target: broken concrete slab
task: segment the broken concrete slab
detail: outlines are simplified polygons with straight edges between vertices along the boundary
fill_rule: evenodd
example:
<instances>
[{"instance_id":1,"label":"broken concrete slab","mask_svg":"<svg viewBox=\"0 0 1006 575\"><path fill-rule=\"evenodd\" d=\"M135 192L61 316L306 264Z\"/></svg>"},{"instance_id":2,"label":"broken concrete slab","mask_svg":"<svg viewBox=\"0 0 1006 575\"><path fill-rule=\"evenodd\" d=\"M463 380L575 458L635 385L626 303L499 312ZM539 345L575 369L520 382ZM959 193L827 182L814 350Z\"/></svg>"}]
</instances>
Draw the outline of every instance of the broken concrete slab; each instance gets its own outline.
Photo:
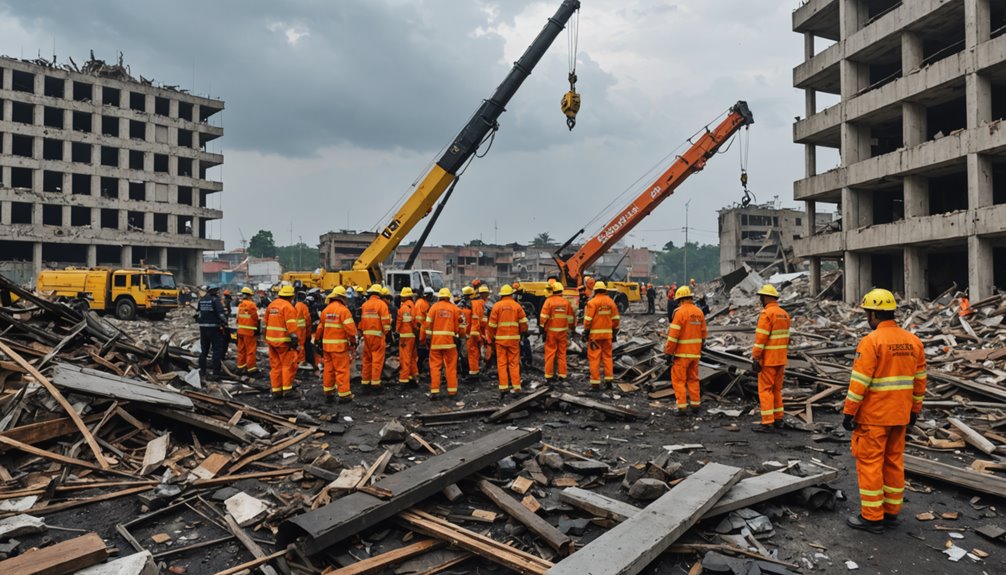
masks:
<instances>
[{"instance_id":1,"label":"broken concrete slab","mask_svg":"<svg viewBox=\"0 0 1006 575\"><path fill-rule=\"evenodd\" d=\"M10 517L0 519L0 539L10 538L24 535L44 532L47 528L44 519L25 514L20 514Z\"/></svg>"},{"instance_id":2,"label":"broken concrete slab","mask_svg":"<svg viewBox=\"0 0 1006 575\"><path fill-rule=\"evenodd\" d=\"M156 563L150 551L144 551L113 560L106 563L95 565L76 572L76 575L158 575L159 571Z\"/></svg>"},{"instance_id":3,"label":"broken concrete slab","mask_svg":"<svg viewBox=\"0 0 1006 575\"><path fill-rule=\"evenodd\" d=\"M241 527L251 525L266 514L268 510L266 503L261 500L251 496L243 492L241 492L229 498L224 503L227 511Z\"/></svg>"},{"instance_id":4,"label":"broken concrete slab","mask_svg":"<svg viewBox=\"0 0 1006 575\"><path fill-rule=\"evenodd\" d=\"M399 443L405 441L408 433L406 429L397 419L393 419L384 425L379 432L379 443Z\"/></svg>"},{"instance_id":5,"label":"broken concrete slab","mask_svg":"<svg viewBox=\"0 0 1006 575\"><path fill-rule=\"evenodd\" d=\"M643 501L649 501L656 500L669 490L668 486L665 482L650 478L643 477L637 480L629 490L628 495L635 499Z\"/></svg>"}]
</instances>

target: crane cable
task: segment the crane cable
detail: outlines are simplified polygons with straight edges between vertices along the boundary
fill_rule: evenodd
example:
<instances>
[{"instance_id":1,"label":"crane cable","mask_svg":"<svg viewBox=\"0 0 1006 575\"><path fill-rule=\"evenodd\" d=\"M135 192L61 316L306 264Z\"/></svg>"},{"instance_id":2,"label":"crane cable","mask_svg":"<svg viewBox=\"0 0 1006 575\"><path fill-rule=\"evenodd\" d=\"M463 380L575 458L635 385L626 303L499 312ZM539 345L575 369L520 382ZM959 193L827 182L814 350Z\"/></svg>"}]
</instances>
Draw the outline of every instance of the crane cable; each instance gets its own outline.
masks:
<instances>
[{"instance_id":1,"label":"crane cable","mask_svg":"<svg viewBox=\"0 0 1006 575\"><path fill-rule=\"evenodd\" d=\"M742 208L748 207L756 198L752 192L748 189L748 175L747 171L750 145L750 139L747 125L745 129L737 135L739 143L740 165L740 181L742 185L743 195L740 202Z\"/></svg>"},{"instance_id":2,"label":"crane cable","mask_svg":"<svg viewBox=\"0 0 1006 575\"><path fill-rule=\"evenodd\" d=\"M570 89L563 97L561 101L561 108L566 118L566 123L569 130L574 129L576 122L576 116L579 110L581 101L580 96L575 87L577 81L576 66L578 51L579 13L578 8L569 21L567 30L568 54L568 78Z\"/></svg>"}]
</instances>

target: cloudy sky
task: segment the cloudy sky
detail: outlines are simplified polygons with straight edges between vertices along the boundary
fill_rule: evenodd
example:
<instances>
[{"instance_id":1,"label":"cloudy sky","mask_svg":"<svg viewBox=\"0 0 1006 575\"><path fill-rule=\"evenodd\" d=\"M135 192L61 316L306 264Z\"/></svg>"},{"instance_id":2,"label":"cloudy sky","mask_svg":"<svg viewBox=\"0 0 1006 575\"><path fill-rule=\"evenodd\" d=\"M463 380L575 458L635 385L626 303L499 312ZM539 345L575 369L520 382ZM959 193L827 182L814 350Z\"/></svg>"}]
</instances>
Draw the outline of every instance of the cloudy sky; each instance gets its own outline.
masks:
<instances>
[{"instance_id":1,"label":"cloudy sky","mask_svg":"<svg viewBox=\"0 0 1006 575\"><path fill-rule=\"evenodd\" d=\"M113 62L121 50L133 74L226 100L221 119L226 134L210 148L225 155L225 165L210 172L226 186L214 199L226 216L210 228L231 249L260 229L270 229L282 245L299 239L314 245L319 235L332 229L376 229L500 81L560 4L560 0L191 0L160 2L146 0L0 0L0 52L15 57L57 56L83 62L92 48L97 57ZM802 58L802 38L790 30L791 14L798 0L582 0L577 67L583 102L576 129L569 133L558 105L567 85L569 49L564 31L508 106L491 152L469 166L430 239L431 243L527 241L542 231L562 241L589 222L588 233L602 227L597 215L624 190L636 194L648 181L635 182L655 166L663 170L677 146L740 99L748 101L757 121L750 131L749 182L759 201L779 200L792 206L792 182L803 175L803 150L791 142L791 122L803 112L802 95L791 86L792 70ZM733 147L688 181L627 238L630 245L655 247L684 241L685 201L690 200L690 240L716 244L716 210L739 200L740 145ZM838 160L822 153L820 167L828 169Z\"/></svg>"}]
</instances>

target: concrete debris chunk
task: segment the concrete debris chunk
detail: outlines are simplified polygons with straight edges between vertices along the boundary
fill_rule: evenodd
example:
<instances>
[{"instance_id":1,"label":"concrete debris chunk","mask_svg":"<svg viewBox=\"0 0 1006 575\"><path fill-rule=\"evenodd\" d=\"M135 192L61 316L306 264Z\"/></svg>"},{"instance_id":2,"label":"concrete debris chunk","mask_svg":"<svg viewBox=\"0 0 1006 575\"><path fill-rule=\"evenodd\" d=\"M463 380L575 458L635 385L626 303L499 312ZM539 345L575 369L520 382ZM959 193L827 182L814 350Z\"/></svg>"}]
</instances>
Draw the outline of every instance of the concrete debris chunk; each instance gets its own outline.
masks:
<instances>
[{"instance_id":1,"label":"concrete debris chunk","mask_svg":"<svg viewBox=\"0 0 1006 575\"><path fill-rule=\"evenodd\" d=\"M22 535L39 533L44 532L47 528L44 519L25 514L21 514L1 519L0 520L0 539L16 537Z\"/></svg>"},{"instance_id":2,"label":"concrete debris chunk","mask_svg":"<svg viewBox=\"0 0 1006 575\"><path fill-rule=\"evenodd\" d=\"M268 506L261 500L251 496L243 492L241 492L227 499L224 503L228 512L240 526L244 527L253 524L263 517L268 511Z\"/></svg>"},{"instance_id":3,"label":"concrete debris chunk","mask_svg":"<svg viewBox=\"0 0 1006 575\"><path fill-rule=\"evenodd\" d=\"M657 499L670 489L665 482L650 478L641 478L635 482L629 490L628 495L635 499L643 501L651 501Z\"/></svg>"}]
</instances>

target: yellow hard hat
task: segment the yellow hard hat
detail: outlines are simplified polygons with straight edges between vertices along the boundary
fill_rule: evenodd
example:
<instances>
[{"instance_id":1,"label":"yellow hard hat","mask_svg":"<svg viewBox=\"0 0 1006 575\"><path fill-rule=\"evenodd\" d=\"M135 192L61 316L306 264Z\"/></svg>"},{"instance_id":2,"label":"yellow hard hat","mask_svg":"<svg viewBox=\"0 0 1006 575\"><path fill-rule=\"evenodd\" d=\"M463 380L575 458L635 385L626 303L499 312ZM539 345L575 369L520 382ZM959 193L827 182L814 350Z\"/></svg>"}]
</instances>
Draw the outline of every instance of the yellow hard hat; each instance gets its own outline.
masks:
<instances>
[{"instance_id":1,"label":"yellow hard hat","mask_svg":"<svg viewBox=\"0 0 1006 575\"><path fill-rule=\"evenodd\" d=\"M453 296L449 288L444 287L440 289L437 295L439 299L449 299Z\"/></svg>"},{"instance_id":2,"label":"yellow hard hat","mask_svg":"<svg viewBox=\"0 0 1006 575\"><path fill-rule=\"evenodd\" d=\"M777 289L773 285L769 284L765 284L761 289L757 291L757 295L763 295L772 297L779 298L779 293Z\"/></svg>"},{"instance_id":3,"label":"yellow hard hat","mask_svg":"<svg viewBox=\"0 0 1006 575\"><path fill-rule=\"evenodd\" d=\"M380 295L382 293L382 289L383 289L381 285L376 283L372 285L371 285L367 291L367 293L371 293Z\"/></svg>"},{"instance_id":4,"label":"yellow hard hat","mask_svg":"<svg viewBox=\"0 0 1006 575\"><path fill-rule=\"evenodd\" d=\"M607 287L604 281L596 281L593 287L594 292L595 291L607 291Z\"/></svg>"},{"instance_id":5,"label":"yellow hard hat","mask_svg":"<svg viewBox=\"0 0 1006 575\"><path fill-rule=\"evenodd\" d=\"M404 286L406 287L403 287L400 293L400 297L411 297L413 296L413 292L409 286Z\"/></svg>"},{"instance_id":6,"label":"yellow hard hat","mask_svg":"<svg viewBox=\"0 0 1006 575\"><path fill-rule=\"evenodd\" d=\"M693 297L692 291L689 286L682 286L676 290L674 297L675 300L679 300L685 298L689 298Z\"/></svg>"},{"instance_id":7,"label":"yellow hard hat","mask_svg":"<svg viewBox=\"0 0 1006 575\"><path fill-rule=\"evenodd\" d=\"M278 293L278 297L294 297L295 293L294 287L290 285L286 285L281 287Z\"/></svg>"},{"instance_id":8,"label":"yellow hard hat","mask_svg":"<svg viewBox=\"0 0 1006 575\"><path fill-rule=\"evenodd\" d=\"M514 291L512 287L508 284L504 284L499 291L499 296L509 296L513 295Z\"/></svg>"},{"instance_id":9,"label":"yellow hard hat","mask_svg":"<svg viewBox=\"0 0 1006 575\"><path fill-rule=\"evenodd\" d=\"M861 304L861 308L868 310L885 311L892 311L897 309L897 305L893 293L888 290L876 288L864 295Z\"/></svg>"},{"instance_id":10,"label":"yellow hard hat","mask_svg":"<svg viewBox=\"0 0 1006 575\"><path fill-rule=\"evenodd\" d=\"M241 292L242 294L253 295L254 293L252 289L247 286L242 288Z\"/></svg>"},{"instance_id":11,"label":"yellow hard hat","mask_svg":"<svg viewBox=\"0 0 1006 575\"><path fill-rule=\"evenodd\" d=\"M381 288L381 294L385 296L389 296L392 294L391 293L388 287L385 286Z\"/></svg>"},{"instance_id":12,"label":"yellow hard hat","mask_svg":"<svg viewBox=\"0 0 1006 575\"><path fill-rule=\"evenodd\" d=\"M551 288L553 294L559 294L563 293L564 289L563 285L557 281L552 284Z\"/></svg>"},{"instance_id":13,"label":"yellow hard hat","mask_svg":"<svg viewBox=\"0 0 1006 575\"><path fill-rule=\"evenodd\" d=\"M478 291L480 294L485 293L487 294L491 292L490 291L487 285L483 284L479 287Z\"/></svg>"},{"instance_id":14,"label":"yellow hard hat","mask_svg":"<svg viewBox=\"0 0 1006 575\"><path fill-rule=\"evenodd\" d=\"M462 289L462 294L467 295L472 295L476 292L475 291L473 287L465 285Z\"/></svg>"},{"instance_id":15,"label":"yellow hard hat","mask_svg":"<svg viewBox=\"0 0 1006 575\"><path fill-rule=\"evenodd\" d=\"M365 289L361 286L355 286L354 288L357 293L364 293Z\"/></svg>"},{"instance_id":16,"label":"yellow hard hat","mask_svg":"<svg viewBox=\"0 0 1006 575\"><path fill-rule=\"evenodd\" d=\"M327 297L326 299L332 299L336 297L346 297L347 291L345 287L340 285L335 287Z\"/></svg>"}]
</instances>

